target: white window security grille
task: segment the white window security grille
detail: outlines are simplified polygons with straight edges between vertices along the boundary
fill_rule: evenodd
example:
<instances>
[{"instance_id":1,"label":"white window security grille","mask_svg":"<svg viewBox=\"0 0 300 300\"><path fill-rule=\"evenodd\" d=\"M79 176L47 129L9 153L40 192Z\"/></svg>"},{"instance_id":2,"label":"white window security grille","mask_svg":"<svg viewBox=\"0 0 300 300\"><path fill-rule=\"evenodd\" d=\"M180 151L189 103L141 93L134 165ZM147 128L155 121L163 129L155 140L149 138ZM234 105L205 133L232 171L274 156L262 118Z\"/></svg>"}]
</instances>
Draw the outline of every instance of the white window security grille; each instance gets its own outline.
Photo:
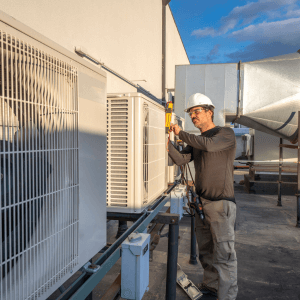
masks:
<instances>
[{"instance_id":1,"label":"white window security grille","mask_svg":"<svg viewBox=\"0 0 300 300\"><path fill-rule=\"evenodd\" d=\"M165 190L167 185L166 172L166 155L165 112L164 107L160 105L141 94L135 93L133 94L109 95L107 105L107 210L117 212L129 212L138 213L148 206Z\"/></svg>"},{"instance_id":2,"label":"white window security grille","mask_svg":"<svg viewBox=\"0 0 300 300\"><path fill-rule=\"evenodd\" d=\"M17 37L0 30L0 164L1 174L0 255L0 299L37 299L78 263L78 195L79 191L78 170L78 77L76 67L45 52Z\"/></svg>"}]
</instances>

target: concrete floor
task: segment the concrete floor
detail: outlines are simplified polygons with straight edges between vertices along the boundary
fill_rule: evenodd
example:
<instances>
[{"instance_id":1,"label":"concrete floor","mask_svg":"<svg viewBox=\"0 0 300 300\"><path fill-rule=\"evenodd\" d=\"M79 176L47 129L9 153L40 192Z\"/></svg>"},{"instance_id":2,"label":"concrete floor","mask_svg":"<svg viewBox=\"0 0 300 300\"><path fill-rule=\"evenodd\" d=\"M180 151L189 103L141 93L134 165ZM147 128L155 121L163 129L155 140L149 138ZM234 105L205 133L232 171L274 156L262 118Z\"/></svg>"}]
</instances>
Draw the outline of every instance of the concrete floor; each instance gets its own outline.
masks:
<instances>
[{"instance_id":1,"label":"concrete floor","mask_svg":"<svg viewBox=\"0 0 300 300\"><path fill-rule=\"evenodd\" d=\"M238 283L239 287L238 300L270 299L274 300L281 299L300 300L300 228L296 228L296 196L282 196L282 207L277 207L277 195L255 194L247 194L239 183L243 178L244 171L235 171L235 191L237 206L236 249L238 261ZM162 237L153 255L153 260L150 264L150 278L149 291L144 295L143 300L152 300L156 299L163 300L165 296L167 252L167 237ZM179 251L178 262L184 271L195 284L200 283L203 275L203 271L199 263L195 266L189 264L190 238L190 219L186 217L181 220L180 227ZM105 292L120 272L120 259L99 284L93 292L93 300L100 299ZM117 222L111 220L108 224L108 242L114 242L117 228ZM177 300L189 299L187 295L177 286ZM53 294L49 299L55 299L59 293ZM166 225L163 233L167 233L168 229ZM207 300L212 298L202 298Z\"/></svg>"}]
</instances>

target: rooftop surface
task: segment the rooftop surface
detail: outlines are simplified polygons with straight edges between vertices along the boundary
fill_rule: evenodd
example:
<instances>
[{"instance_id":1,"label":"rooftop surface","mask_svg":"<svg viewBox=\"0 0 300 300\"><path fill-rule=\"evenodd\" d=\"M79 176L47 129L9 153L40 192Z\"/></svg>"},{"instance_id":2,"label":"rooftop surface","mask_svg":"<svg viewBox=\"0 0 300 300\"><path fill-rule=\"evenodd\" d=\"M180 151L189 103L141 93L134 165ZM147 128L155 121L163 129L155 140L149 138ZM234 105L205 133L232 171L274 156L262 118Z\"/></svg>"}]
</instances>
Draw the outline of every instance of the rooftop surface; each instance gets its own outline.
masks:
<instances>
[{"instance_id":1,"label":"rooftop surface","mask_svg":"<svg viewBox=\"0 0 300 300\"><path fill-rule=\"evenodd\" d=\"M296 196L282 196L282 207L277 207L277 195L246 193L239 183L243 176L244 171L235 171L235 192L237 205L236 248L238 263L238 281L239 291L237 300L273 299L271 300L281 299L300 300L300 228L296 228ZM162 237L153 255L153 259L150 263L150 278L149 291L145 293L143 300L161 300L165 299L167 261L167 247L168 241L167 237ZM189 265L190 251L190 218L184 217L180 222L178 262L183 270L196 285L202 281L203 270L200 264L194 265ZM93 299L100 299L116 278L120 272L120 259L93 291ZM117 229L117 221L110 221L107 226L108 242L114 242ZM177 284L176 300L190 299ZM168 226L165 226L162 234L168 233ZM205 300L214 298L201 298ZM56 299L51 297L48 299Z\"/></svg>"}]
</instances>

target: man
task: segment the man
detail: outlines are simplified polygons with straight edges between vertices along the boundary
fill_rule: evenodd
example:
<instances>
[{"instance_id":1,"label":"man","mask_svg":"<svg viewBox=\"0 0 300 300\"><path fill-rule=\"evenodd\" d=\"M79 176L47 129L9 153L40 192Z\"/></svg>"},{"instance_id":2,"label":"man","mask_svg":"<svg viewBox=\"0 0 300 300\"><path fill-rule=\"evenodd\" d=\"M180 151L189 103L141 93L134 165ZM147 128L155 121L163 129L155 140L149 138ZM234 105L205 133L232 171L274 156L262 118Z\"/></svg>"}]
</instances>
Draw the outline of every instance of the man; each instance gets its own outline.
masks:
<instances>
[{"instance_id":1,"label":"man","mask_svg":"<svg viewBox=\"0 0 300 300\"><path fill-rule=\"evenodd\" d=\"M187 146L182 151L178 152L170 142L169 147L169 155L177 165L182 165L194 160L195 170L195 184L196 192L200 197L202 202L205 218L204 225L196 213L196 233L199 252L199 258L204 270L203 282L199 286L203 294L209 294L217 296L219 300L231 300L236 299L238 290L237 283L237 265L236 254L234 248L234 226L236 215L236 208L233 183L233 162L235 157L236 145L236 141L234 132L231 128L215 126L213 122L214 106L208 97L199 93L195 93L189 98L186 110L191 118L193 123L200 131L201 135L190 134L181 130L178 125L171 125L170 130L174 132Z\"/></svg>"}]
</instances>

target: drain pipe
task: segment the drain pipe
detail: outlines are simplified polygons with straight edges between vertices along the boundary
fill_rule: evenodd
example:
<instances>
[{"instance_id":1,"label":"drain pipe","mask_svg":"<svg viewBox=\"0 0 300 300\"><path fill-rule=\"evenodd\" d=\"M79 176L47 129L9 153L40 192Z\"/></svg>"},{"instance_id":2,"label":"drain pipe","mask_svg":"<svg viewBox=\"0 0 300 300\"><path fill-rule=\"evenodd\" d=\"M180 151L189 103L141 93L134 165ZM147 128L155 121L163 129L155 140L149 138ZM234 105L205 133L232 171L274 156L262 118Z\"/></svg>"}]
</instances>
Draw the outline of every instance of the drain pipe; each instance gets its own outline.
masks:
<instances>
[{"instance_id":1,"label":"drain pipe","mask_svg":"<svg viewBox=\"0 0 300 300\"><path fill-rule=\"evenodd\" d=\"M162 104L165 105L166 103L165 95L166 87L166 7L171 0L162 0Z\"/></svg>"}]
</instances>

